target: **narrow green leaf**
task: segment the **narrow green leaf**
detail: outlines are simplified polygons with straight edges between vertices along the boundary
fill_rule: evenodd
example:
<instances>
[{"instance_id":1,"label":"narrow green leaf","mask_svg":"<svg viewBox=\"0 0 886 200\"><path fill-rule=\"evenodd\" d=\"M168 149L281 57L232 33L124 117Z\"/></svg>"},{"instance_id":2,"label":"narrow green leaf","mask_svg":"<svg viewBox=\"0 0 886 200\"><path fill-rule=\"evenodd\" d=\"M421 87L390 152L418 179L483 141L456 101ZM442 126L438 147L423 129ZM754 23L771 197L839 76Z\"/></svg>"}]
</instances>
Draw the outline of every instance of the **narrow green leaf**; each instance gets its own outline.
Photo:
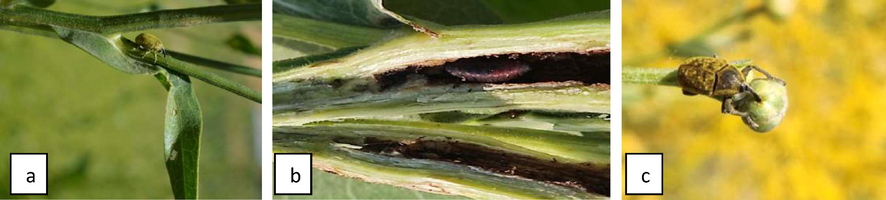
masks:
<instances>
[{"instance_id":1,"label":"narrow green leaf","mask_svg":"<svg viewBox=\"0 0 886 200\"><path fill-rule=\"evenodd\" d=\"M273 0L274 13L278 13L323 21L334 22L344 24L380 28L394 28L403 26L396 20L374 8L370 0L338 0L334 1L324 0Z\"/></svg>"},{"instance_id":2,"label":"narrow green leaf","mask_svg":"<svg viewBox=\"0 0 886 200\"><path fill-rule=\"evenodd\" d=\"M25 0L27 3L27 5L36 7L45 8L50 6L56 2L56 0Z\"/></svg>"},{"instance_id":3,"label":"narrow green leaf","mask_svg":"<svg viewBox=\"0 0 886 200\"><path fill-rule=\"evenodd\" d=\"M247 66L229 63L211 59L196 56L178 52L172 51L167 51L170 56L183 61L192 63L198 65L217 69L237 73L257 77L261 77L261 70Z\"/></svg>"},{"instance_id":4,"label":"narrow green leaf","mask_svg":"<svg viewBox=\"0 0 886 200\"><path fill-rule=\"evenodd\" d=\"M346 56L361 49L367 46L358 46L354 47L343 48L329 53L316 55L312 55L295 58L276 61L273 62L273 71L274 73L288 70L294 68L307 65L313 63L329 60Z\"/></svg>"},{"instance_id":5,"label":"narrow green leaf","mask_svg":"<svg viewBox=\"0 0 886 200\"><path fill-rule=\"evenodd\" d=\"M433 0L384 0L384 6L388 9L400 14L407 15L441 24L450 26L455 25L482 24L499 24L503 22L499 16L485 4L480 0L449 0L445 1Z\"/></svg>"},{"instance_id":6,"label":"narrow green leaf","mask_svg":"<svg viewBox=\"0 0 886 200\"><path fill-rule=\"evenodd\" d=\"M274 36L272 40L274 46L273 50L273 54L274 58L286 58L294 56L302 56L306 54L317 54L328 53L334 51L332 48L304 42L283 37Z\"/></svg>"},{"instance_id":7,"label":"narrow green leaf","mask_svg":"<svg viewBox=\"0 0 886 200\"><path fill-rule=\"evenodd\" d=\"M166 122L164 132L164 157L173 192L176 199L196 199L198 194L198 171L200 148L200 141L202 130L202 112L191 84L189 77L172 71L162 70L154 76L168 89L166 113Z\"/></svg>"},{"instance_id":8,"label":"narrow green leaf","mask_svg":"<svg viewBox=\"0 0 886 200\"><path fill-rule=\"evenodd\" d=\"M382 39L390 32L389 30L356 26L341 24L279 14L273 14L273 33L275 38L280 38L298 41L328 48L333 49L356 46L365 46Z\"/></svg>"},{"instance_id":9,"label":"narrow green leaf","mask_svg":"<svg viewBox=\"0 0 886 200\"><path fill-rule=\"evenodd\" d=\"M567 0L526 1L521 1L515 4L513 0L482 0L485 4L507 23L520 23L540 21L554 18L564 16L592 11L608 10L610 7L610 1Z\"/></svg>"},{"instance_id":10,"label":"narrow green leaf","mask_svg":"<svg viewBox=\"0 0 886 200\"><path fill-rule=\"evenodd\" d=\"M121 34L105 35L57 26L53 26L53 28L63 40L76 46L109 65L114 68L123 72L133 74L143 74L156 72L158 68L156 66L138 61L127 56L124 52L133 46L127 41L121 40Z\"/></svg>"},{"instance_id":11,"label":"narrow green leaf","mask_svg":"<svg viewBox=\"0 0 886 200\"><path fill-rule=\"evenodd\" d=\"M257 56L261 56L261 48L255 45L245 36L241 33L236 33L229 38L226 42L228 46L240 52L250 55Z\"/></svg>"}]
</instances>

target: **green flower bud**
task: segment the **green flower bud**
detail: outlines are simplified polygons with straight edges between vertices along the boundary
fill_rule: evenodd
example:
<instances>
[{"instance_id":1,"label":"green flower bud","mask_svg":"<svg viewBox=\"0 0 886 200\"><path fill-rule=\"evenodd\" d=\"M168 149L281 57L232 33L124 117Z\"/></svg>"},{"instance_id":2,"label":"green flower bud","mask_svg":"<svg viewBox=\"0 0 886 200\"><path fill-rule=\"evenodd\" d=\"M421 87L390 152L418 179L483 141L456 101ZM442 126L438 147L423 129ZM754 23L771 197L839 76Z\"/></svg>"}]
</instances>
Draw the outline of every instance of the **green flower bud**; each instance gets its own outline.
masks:
<instances>
[{"instance_id":1,"label":"green flower bud","mask_svg":"<svg viewBox=\"0 0 886 200\"><path fill-rule=\"evenodd\" d=\"M758 132L765 133L775 128L783 119L788 107L788 100L786 87L777 81L769 79L754 79L749 84L757 93L761 97L762 101L758 102L752 100L741 102L739 110L747 111L749 114L741 119L750 128Z\"/></svg>"}]
</instances>

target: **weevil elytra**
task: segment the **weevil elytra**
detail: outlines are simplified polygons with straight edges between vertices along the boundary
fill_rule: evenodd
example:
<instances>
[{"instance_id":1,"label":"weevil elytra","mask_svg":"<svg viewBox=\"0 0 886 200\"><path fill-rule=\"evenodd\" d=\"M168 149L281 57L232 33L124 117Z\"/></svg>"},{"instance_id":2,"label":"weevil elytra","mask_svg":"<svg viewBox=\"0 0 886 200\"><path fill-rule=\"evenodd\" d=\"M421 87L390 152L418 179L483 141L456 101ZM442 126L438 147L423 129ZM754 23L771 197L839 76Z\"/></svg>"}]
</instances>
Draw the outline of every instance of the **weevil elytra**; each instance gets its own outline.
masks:
<instances>
[{"instance_id":1,"label":"weevil elytra","mask_svg":"<svg viewBox=\"0 0 886 200\"><path fill-rule=\"evenodd\" d=\"M722 59L710 57L695 57L689 59L679 66L677 76L677 80L685 95L691 96L699 94L708 96L723 102L721 109L721 113L737 115L744 117L748 117L748 111L737 109L737 102L743 101L747 98L751 98L758 103L762 101L759 95L753 88L748 86L746 78L753 69L765 75L767 79L775 81L785 86L784 81L771 75L767 72L754 65L748 65L740 69L740 68L727 62Z\"/></svg>"},{"instance_id":2,"label":"weevil elytra","mask_svg":"<svg viewBox=\"0 0 886 200\"><path fill-rule=\"evenodd\" d=\"M136 49L140 50L145 51L144 55L141 57L144 58L148 53L153 53L154 57L154 64L157 60L157 54L162 53L165 59L168 54L159 38L153 35L146 33L140 33L136 38Z\"/></svg>"}]
</instances>

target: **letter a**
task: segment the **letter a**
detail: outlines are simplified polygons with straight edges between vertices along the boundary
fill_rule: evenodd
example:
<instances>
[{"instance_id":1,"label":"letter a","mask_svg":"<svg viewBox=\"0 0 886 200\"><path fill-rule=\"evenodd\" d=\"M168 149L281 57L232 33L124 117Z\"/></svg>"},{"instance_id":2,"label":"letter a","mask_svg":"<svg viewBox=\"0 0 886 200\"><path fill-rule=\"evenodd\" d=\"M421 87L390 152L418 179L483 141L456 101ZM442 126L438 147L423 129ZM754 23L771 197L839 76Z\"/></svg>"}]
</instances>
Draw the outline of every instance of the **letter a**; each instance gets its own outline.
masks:
<instances>
[{"instance_id":1,"label":"letter a","mask_svg":"<svg viewBox=\"0 0 886 200\"><path fill-rule=\"evenodd\" d=\"M34 183L35 181L35 174L32 172L28 172L27 174L29 175L26 180L29 183Z\"/></svg>"}]
</instances>

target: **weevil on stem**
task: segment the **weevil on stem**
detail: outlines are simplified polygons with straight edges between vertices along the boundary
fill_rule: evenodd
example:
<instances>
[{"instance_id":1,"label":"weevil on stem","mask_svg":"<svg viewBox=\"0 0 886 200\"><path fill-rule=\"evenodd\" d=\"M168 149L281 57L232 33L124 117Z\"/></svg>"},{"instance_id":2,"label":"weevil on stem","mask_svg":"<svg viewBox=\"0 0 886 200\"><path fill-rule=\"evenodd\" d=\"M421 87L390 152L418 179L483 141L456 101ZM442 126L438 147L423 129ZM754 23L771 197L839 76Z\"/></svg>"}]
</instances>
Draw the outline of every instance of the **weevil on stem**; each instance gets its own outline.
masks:
<instances>
[{"instance_id":1,"label":"weevil on stem","mask_svg":"<svg viewBox=\"0 0 886 200\"><path fill-rule=\"evenodd\" d=\"M169 55L168 54L164 47L161 40L157 37L153 35L146 33L142 33L137 36L135 41L136 45L135 49L141 50L145 52L142 57L143 58L150 53L152 53L154 57L154 64L157 60L157 54L161 52L164 58Z\"/></svg>"},{"instance_id":2,"label":"weevil on stem","mask_svg":"<svg viewBox=\"0 0 886 200\"><path fill-rule=\"evenodd\" d=\"M684 95L691 96L702 94L723 102L721 109L721 113L746 117L750 114L745 110L738 109L738 103L745 101L749 98L760 104L763 100L758 93L753 87L748 86L747 76L751 73L751 70L755 70L765 75L767 80L771 80L784 86L786 82L753 65L748 65L741 68L731 64L722 59L709 57L694 57L681 64L678 70L677 77L678 84L682 89Z\"/></svg>"}]
</instances>

